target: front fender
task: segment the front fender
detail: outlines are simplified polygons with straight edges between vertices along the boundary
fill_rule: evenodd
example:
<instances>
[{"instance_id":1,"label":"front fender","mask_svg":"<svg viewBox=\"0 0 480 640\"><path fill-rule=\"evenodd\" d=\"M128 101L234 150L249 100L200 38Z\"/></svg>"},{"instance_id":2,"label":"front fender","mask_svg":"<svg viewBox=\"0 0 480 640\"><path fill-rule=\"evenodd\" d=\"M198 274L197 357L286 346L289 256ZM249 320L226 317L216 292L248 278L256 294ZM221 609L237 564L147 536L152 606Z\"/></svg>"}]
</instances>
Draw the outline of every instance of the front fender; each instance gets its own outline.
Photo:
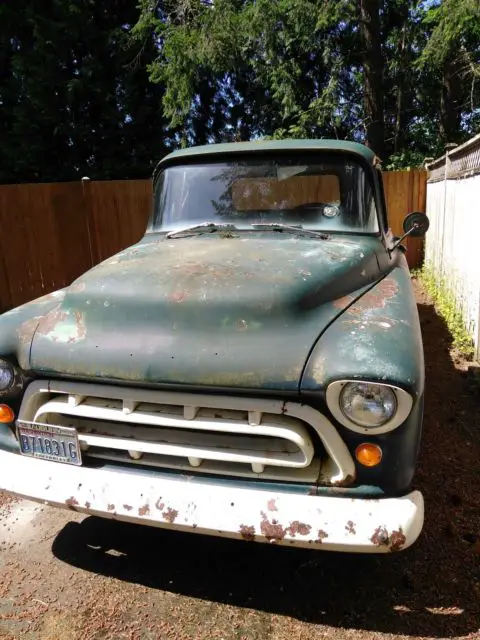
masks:
<instances>
[{"instance_id":1,"label":"front fender","mask_svg":"<svg viewBox=\"0 0 480 640\"><path fill-rule=\"evenodd\" d=\"M356 300L352 295L350 305L325 331L315 346L308 360L302 377L301 388L302 392L317 391L321 388L325 389L331 381L346 378L355 378L396 384L418 398L424 393L424 368L423 349L419 319L409 273L405 258L401 255L398 265L383 279Z\"/></svg>"},{"instance_id":2,"label":"front fender","mask_svg":"<svg viewBox=\"0 0 480 640\"><path fill-rule=\"evenodd\" d=\"M0 357L15 358L21 368L27 371L30 367L30 354L31 344L37 327L42 317L61 303L65 295L65 289L61 289L20 306L5 313L0 316Z\"/></svg>"},{"instance_id":3,"label":"front fender","mask_svg":"<svg viewBox=\"0 0 480 640\"><path fill-rule=\"evenodd\" d=\"M396 264L386 277L356 300L353 296L348 308L327 328L316 344L307 362L301 381L301 393L312 404L321 405L338 429L352 453L361 441L377 442L382 448L384 456L379 467L368 469L357 465L357 481L378 486L390 491L404 491L411 485L419 449L423 411L424 381L424 359L420 323L409 272L404 256L400 255ZM404 423L392 432L376 436L368 436L357 434L337 423L328 410L325 401L325 390L331 382L342 379L356 379L393 384L412 394L413 402L411 413Z\"/></svg>"}]
</instances>

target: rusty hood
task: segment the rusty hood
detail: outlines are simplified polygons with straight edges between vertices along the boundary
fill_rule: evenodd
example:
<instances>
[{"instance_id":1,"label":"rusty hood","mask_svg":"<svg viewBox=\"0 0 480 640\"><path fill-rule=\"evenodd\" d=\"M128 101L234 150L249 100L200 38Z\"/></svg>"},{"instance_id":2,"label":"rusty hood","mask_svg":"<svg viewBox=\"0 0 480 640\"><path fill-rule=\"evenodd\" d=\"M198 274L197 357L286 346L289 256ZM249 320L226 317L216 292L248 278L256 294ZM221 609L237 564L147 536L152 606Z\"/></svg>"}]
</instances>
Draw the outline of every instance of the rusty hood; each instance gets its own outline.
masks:
<instances>
[{"instance_id":1,"label":"rusty hood","mask_svg":"<svg viewBox=\"0 0 480 640\"><path fill-rule=\"evenodd\" d=\"M321 333L341 313L350 300L347 295L353 291L361 293L380 277L376 253L381 245L377 238L334 236L327 240L284 235L274 232L261 234L248 232L233 238L222 238L217 234L170 240L158 234L147 234L143 240L92 269L72 284L59 304L41 318L34 335L30 353L30 368L39 372L137 382L256 389L297 390L306 360Z\"/></svg>"}]
</instances>

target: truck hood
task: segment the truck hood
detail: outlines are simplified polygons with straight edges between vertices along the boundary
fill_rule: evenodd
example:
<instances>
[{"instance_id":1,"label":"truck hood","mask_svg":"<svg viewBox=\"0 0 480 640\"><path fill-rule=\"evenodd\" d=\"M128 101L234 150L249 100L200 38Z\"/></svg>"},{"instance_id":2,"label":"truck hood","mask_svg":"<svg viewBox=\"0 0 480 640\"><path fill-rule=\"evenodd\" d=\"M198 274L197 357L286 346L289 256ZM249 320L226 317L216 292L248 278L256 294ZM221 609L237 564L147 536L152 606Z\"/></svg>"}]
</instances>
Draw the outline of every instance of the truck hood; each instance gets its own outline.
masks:
<instances>
[{"instance_id":1,"label":"truck hood","mask_svg":"<svg viewBox=\"0 0 480 640\"><path fill-rule=\"evenodd\" d=\"M327 240L270 233L245 233L233 238L223 238L216 234L169 240L164 236L153 234L87 272L67 289L61 302L41 318L35 332L30 353L30 366L34 371L135 382L255 389L297 390L307 358L321 333L352 301L351 292L360 295L381 276L376 253L381 243L377 238L336 236Z\"/></svg>"}]
</instances>

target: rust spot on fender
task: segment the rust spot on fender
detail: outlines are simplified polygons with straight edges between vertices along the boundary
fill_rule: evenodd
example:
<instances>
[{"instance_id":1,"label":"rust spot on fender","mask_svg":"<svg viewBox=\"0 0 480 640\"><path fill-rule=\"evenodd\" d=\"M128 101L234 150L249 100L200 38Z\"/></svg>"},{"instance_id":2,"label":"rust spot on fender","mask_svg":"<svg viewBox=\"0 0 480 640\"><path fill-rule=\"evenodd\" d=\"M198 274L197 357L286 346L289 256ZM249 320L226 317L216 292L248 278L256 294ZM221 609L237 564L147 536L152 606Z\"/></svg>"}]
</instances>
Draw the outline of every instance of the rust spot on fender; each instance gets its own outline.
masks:
<instances>
[{"instance_id":1,"label":"rust spot on fender","mask_svg":"<svg viewBox=\"0 0 480 640\"><path fill-rule=\"evenodd\" d=\"M86 286L85 282L80 281L75 283L74 283L68 288L69 293L80 293L84 291L86 287Z\"/></svg>"},{"instance_id":2,"label":"rust spot on fender","mask_svg":"<svg viewBox=\"0 0 480 640\"><path fill-rule=\"evenodd\" d=\"M172 525L174 523L178 515L178 511L169 507L167 510L162 513L163 518Z\"/></svg>"},{"instance_id":3,"label":"rust spot on fender","mask_svg":"<svg viewBox=\"0 0 480 640\"><path fill-rule=\"evenodd\" d=\"M45 315L39 326L38 331L39 335L43 335L45 336L53 332L59 323L66 319L68 314L62 310L60 304L51 311Z\"/></svg>"},{"instance_id":4,"label":"rust spot on fender","mask_svg":"<svg viewBox=\"0 0 480 640\"><path fill-rule=\"evenodd\" d=\"M241 525L239 531L240 534L242 538L246 541L254 541L255 537L255 529L253 526Z\"/></svg>"},{"instance_id":5,"label":"rust spot on fender","mask_svg":"<svg viewBox=\"0 0 480 640\"><path fill-rule=\"evenodd\" d=\"M173 302L177 304L180 304L184 302L188 297L188 292L186 291L175 291L170 294L169 299Z\"/></svg>"},{"instance_id":6,"label":"rust spot on fender","mask_svg":"<svg viewBox=\"0 0 480 640\"><path fill-rule=\"evenodd\" d=\"M39 322L43 316L35 316L25 321L17 328L16 332L18 337L21 344L28 344L31 340Z\"/></svg>"},{"instance_id":7,"label":"rust spot on fender","mask_svg":"<svg viewBox=\"0 0 480 640\"><path fill-rule=\"evenodd\" d=\"M85 339L86 331L84 314L76 309L70 313L61 309L60 305L45 316L40 322L38 326L38 335L43 336L55 342L71 343Z\"/></svg>"},{"instance_id":8,"label":"rust spot on fender","mask_svg":"<svg viewBox=\"0 0 480 640\"><path fill-rule=\"evenodd\" d=\"M288 528L288 530L291 536L295 538L296 534L305 536L309 534L311 530L311 526L305 523L298 521L293 521Z\"/></svg>"},{"instance_id":9,"label":"rust spot on fender","mask_svg":"<svg viewBox=\"0 0 480 640\"><path fill-rule=\"evenodd\" d=\"M145 504L145 505L141 507L138 509L138 513L140 516L144 516L149 514L150 512L150 508L148 504Z\"/></svg>"},{"instance_id":10,"label":"rust spot on fender","mask_svg":"<svg viewBox=\"0 0 480 640\"><path fill-rule=\"evenodd\" d=\"M131 505L125 504L124 503L123 507L126 511L130 511L134 508Z\"/></svg>"},{"instance_id":11,"label":"rust spot on fender","mask_svg":"<svg viewBox=\"0 0 480 640\"><path fill-rule=\"evenodd\" d=\"M155 505L157 509L161 511L163 510L165 506L163 502L161 502L161 496L157 501Z\"/></svg>"},{"instance_id":12,"label":"rust spot on fender","mask_svg":"<svg viewBox=\"0 0 480 640\"><path fill-rule=\"evenodd\" d=\"M334 307L335 308L341 310L345 309L348 306L352 303L354 299L352 296L348 295L343 297L339 298L332 303Z\"/></svg>"},{"instance_id":13,"label":"rust spot on fender","mask_svg":"<svg viewBox=\"0 0 480 640\"><path fill-rule=\"evenodd\" d=\"M65 503L69 508L74 509L75 509L75 507L79 505L79 504L76 498L72 496L73 497L71 497L65 501Z\"/></svg>"},{"instance_id":14,"label":"rust spot on fender","mask_svg":"<svg viewBox=\"0 0 480 640\"><path fill-rule=\"evenodd\" d=\"M347 313L352 314L360 314L371 309L375 309L384 308L388 300L395 296L398 290L398 284L393 278L386 278L385 279L368 291L365 295L358 299L356 303L347 310Z\"/></svg>"},{"instance_id":15,"label":"rust spot on fender","mask_svg":"<svg viewBox=\"0 0 480 640\"><path fill-rule=\"evenodd\" d=\"M268 511L274 512L272 511L278 511L278 509L276 505L276 500L274 499L270 499L267 504Z\"/></svg>"},{"instance_id":16,"label":"rust spot on fender","mask_svg":"<svg viewBox=\"0 0 480 640\"><path fill-rule=\"evenodd\" d=\"M261 532L268 541L274 543L278 542L284 539L286 532L283 526L274 519L269 521L265 513L261 511L262 521L260 527Z\"/></svg>"},{"instance_id":17,"label":"rust spot on fender","mask_svg":"<svg viewBox=\"0 0 480 640\"><path fill-rule=\"evenodd\" d=\"M322 544L324 539L328 538L328 534L324 531L325 530L319 529L317 534L317 538L315 541L316 543L321 544Z\"/></svg>"},{"instance_id":18,"label":"rust spot on fender","mask_svg":"<svg viewBox=\"0 0 480 640\"><path fill-rule=\"evenodd\" d=\"M74 315L77 332L77 337L73 337L69 340L72 341L81 340L85 338L86 334L86 329L85 325L84 316L80 311L74 311Z\"/></svg>"}]
</instances>

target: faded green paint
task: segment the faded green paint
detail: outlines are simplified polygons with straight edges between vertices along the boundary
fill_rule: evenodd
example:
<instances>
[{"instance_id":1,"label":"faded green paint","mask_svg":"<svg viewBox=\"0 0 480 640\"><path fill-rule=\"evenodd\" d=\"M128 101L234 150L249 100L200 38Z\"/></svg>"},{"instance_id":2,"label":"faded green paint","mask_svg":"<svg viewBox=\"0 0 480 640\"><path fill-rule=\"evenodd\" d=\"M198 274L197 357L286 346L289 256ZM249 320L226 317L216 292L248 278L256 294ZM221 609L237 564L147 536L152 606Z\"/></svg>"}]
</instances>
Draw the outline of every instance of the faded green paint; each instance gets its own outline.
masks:
<instances>
[{"instance_id":1,"label":"faded green paint","mask_svg":"<svg viewBox=\"0 0 480 640\"><path fill-rule=\"evenodd\" d=\"M249 232L230 239L220 239L216 234L170 241L163 235L148 235L139 243L90 270L69 288L61 305L51 310L39 323L31 349L31 366L34 371L140 382L297 391L304 365L311 348L324 328L340 314L348 302L346 295L352 290L365 290L380 277L377 252L384 250L380 239L370 237L333 237L329 240L285 236L275 233Z\"/></svg>"}]
</instances>

